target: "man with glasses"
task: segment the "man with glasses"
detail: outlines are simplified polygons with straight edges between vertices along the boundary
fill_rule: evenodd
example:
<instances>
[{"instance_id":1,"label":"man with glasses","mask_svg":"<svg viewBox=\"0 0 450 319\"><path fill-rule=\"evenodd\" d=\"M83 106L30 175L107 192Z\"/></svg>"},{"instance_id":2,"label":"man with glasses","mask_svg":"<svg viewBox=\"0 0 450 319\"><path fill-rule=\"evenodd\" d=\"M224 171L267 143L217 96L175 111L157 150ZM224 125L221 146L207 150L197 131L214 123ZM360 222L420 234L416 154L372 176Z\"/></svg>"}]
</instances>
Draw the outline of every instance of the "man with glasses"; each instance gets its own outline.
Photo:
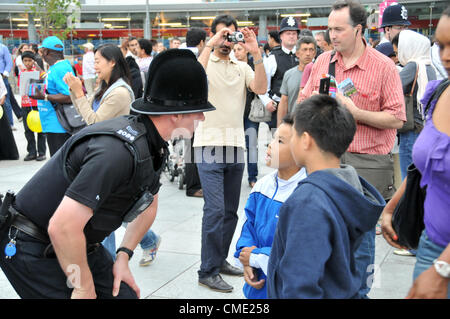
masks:
<instances>
[{"instance_id":1,"label":"man with glasses","mask_svg":"<svg viewBox=\"0 0 450 319\"><path fill-rule=\"evenodd\" d=\"M398 3L395 3L386 8L383 14L382 20L382 24L380 27L384 29L384 37L381 39L380 44L387 42L391 42L394 37L400 32L408 28L411 24L408 20L408 13L406 8L402 5Z\"/></svg>"}]
</instances>

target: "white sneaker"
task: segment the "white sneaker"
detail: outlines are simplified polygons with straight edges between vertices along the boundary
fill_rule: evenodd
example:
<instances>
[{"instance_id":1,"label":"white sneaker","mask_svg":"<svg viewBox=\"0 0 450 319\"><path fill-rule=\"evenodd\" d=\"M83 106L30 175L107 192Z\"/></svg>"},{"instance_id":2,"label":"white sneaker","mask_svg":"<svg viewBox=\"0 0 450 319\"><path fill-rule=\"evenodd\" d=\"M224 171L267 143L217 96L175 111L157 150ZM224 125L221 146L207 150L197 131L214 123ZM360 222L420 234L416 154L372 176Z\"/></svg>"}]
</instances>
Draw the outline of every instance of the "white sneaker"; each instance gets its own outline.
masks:
<instances>
[{"instance_id":1,"label":"white sneaker","mask_svg":"<svg viewBox=\"0 0 450 319\"><path fill-rule=\"evenodd\" d=\"M161 236L158 236L157 234L157 240L156 245L148 249L145 249L144 248L142 257L139 263L140 266L147 266L151 264L156 258L156 254L158 250L159 246L161 242Z\"/></svg>"}]
</instances>

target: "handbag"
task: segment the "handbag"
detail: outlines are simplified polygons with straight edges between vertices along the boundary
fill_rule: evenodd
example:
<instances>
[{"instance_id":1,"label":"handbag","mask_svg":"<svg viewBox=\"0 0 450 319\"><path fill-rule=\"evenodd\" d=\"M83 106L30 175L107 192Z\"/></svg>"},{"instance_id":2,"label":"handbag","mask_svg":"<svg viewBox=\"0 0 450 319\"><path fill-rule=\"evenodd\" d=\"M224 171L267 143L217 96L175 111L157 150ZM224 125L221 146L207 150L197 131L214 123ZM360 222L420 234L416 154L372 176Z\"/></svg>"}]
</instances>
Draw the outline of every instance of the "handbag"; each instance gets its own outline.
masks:
<instances>
[{"instance_id":1,"label":"handbag","mask_svg":"<svg viewBox=\"0 0 450 319\"><path fill-rule=\"evenodd\" d=\"M427 190L420 188L421 174L413 163L408 167L407 174L407 179L405 192L399 201L394 211L392 219L392 225L398 237L398 243L410 249L417 249L422 232L425 227L424 224L424 202Z\"/></svg>"},{"instance_id":2,"label":"handbag","mask_svg":"<svg viewBox=\"0 0 450 319\"><path fill-rule=\"evenodd\" d=\"M83 118L78 112L73 104L55 104L54 107L58 120L63 128L70 134L72 135L76 133L87 125Z\"/></svg>"},{"instance_id":3,"label":"handbag","mask_svg":"<svg viewBox=\"0 0 450 319\"><path fill-rule=\"evenodd\" d=\"M250 110L248 117L249 119L250 120L254 122L267 122L271 121L272 117L272 113L266 109L266 108L262 101L257 97L256 97L252 100Z\"/></svg>"},{"instance_id":4,"label":"handbag","mask_svg":"<svg viewBox=\"0 0 450 319\"><path fill-rule=\"evenodd\" d=\"M417 69L411 90L409 94L405 95L405 108L407 121L404 123L402 128L398 129L398 133L405 133L409 131L414 130L415 126L414 115L414 96L413 96L416 83L418 75L418 69Z\"/></svg>"}]
</instances>

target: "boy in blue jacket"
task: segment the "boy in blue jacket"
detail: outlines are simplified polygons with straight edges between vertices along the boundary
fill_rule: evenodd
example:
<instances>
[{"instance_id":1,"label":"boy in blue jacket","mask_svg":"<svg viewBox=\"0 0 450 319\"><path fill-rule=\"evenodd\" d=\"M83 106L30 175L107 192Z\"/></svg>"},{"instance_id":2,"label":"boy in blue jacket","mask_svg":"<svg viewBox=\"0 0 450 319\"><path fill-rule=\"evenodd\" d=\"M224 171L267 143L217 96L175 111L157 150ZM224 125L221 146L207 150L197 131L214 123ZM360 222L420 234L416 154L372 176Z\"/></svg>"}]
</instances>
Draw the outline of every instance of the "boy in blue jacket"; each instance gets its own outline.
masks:
<instances>
[{"instance_id":1,"label":"boy in blue jacket","mask_svg":"<svg viewBox=\"0 0 450 319\"><path fill-rule=\"evenodd\" d=\"M350 112L339 104L335 99L326 95L316 95L299 104L294 114L294 127L290 145L293 157L297 165L306 167L308 177L300 182L297 188L280 209L278 223L269 260L267 284L269 298L357 298L362 279L355 267L354 253L361 241L363 234L375 226L385 204L383 198L376 189L359 176L353 167L340 164L340 158L352 141L356 130L356 124Z\"/></svg>"},{"instance_id":2,"label":"boy in blue jacket","mask_svg":"<svg viewBox=\"0 0 450 319\"><path fill-rule=\"evenodd\" d=\"M245 296L250 299L267 299L266 279L267 267L274 235L278 219L278 213L282 204L292 193L300 181L306 177L306 172L304 168L300 169L295 163L290 150L290 140L293 132L292 128L293 122L292 116L287 115L283 120L276 132L267 150L266 166L278 169L257 181L250 194L245 207L246 220L243 226L240 237L236 245L236 251L234 255L238 266L243 267L245 284L243 290Z\"/></svg>"}]
</instances>

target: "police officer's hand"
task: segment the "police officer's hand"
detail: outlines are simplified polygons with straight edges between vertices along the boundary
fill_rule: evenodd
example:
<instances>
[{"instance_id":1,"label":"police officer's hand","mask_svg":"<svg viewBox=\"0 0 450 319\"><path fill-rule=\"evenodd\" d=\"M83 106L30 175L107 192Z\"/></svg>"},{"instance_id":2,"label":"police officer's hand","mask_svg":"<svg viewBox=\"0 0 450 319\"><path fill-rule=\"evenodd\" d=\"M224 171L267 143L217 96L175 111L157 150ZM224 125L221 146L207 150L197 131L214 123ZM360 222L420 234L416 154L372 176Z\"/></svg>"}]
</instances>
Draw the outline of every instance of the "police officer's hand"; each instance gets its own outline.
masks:
<instances>
[{"instance_id":1,"label":"police officer's hand","mask_svg":"<svg viewBox=\"0 0 450 319\"><path fill-rule=\"evenodd\" d=\"M275 112L277 110L275 102L271 101L265 106L267 110L271 112Z\"/></svg>"},{"instance_id":2,"label":"police officer's hand","mask_svg":"<svg viewBox=\"0 0 450 319\"><path fill-rule=\"evenodd\" d=\"M97 298L94 285L93 285L89 288L74 288L73 293L72 291L71 299L95 299Z\"/></svg>"},{"instance_id":3,"label":"police officer's hand","mask_svg":"<svg viewBox=\"0 0 450 319\"><path fill-rule=\"evenodd\" d=\"M128 255L120 251L117 255L116 262L114 263L113 270L114 281L113 286L113 291L112 293L115 298L119 293L120 285L122 281L130 286L135 292L138 298L140 298L140 290L135 281L129 268L128 263Z\"/></svg>"}]
</instances>

